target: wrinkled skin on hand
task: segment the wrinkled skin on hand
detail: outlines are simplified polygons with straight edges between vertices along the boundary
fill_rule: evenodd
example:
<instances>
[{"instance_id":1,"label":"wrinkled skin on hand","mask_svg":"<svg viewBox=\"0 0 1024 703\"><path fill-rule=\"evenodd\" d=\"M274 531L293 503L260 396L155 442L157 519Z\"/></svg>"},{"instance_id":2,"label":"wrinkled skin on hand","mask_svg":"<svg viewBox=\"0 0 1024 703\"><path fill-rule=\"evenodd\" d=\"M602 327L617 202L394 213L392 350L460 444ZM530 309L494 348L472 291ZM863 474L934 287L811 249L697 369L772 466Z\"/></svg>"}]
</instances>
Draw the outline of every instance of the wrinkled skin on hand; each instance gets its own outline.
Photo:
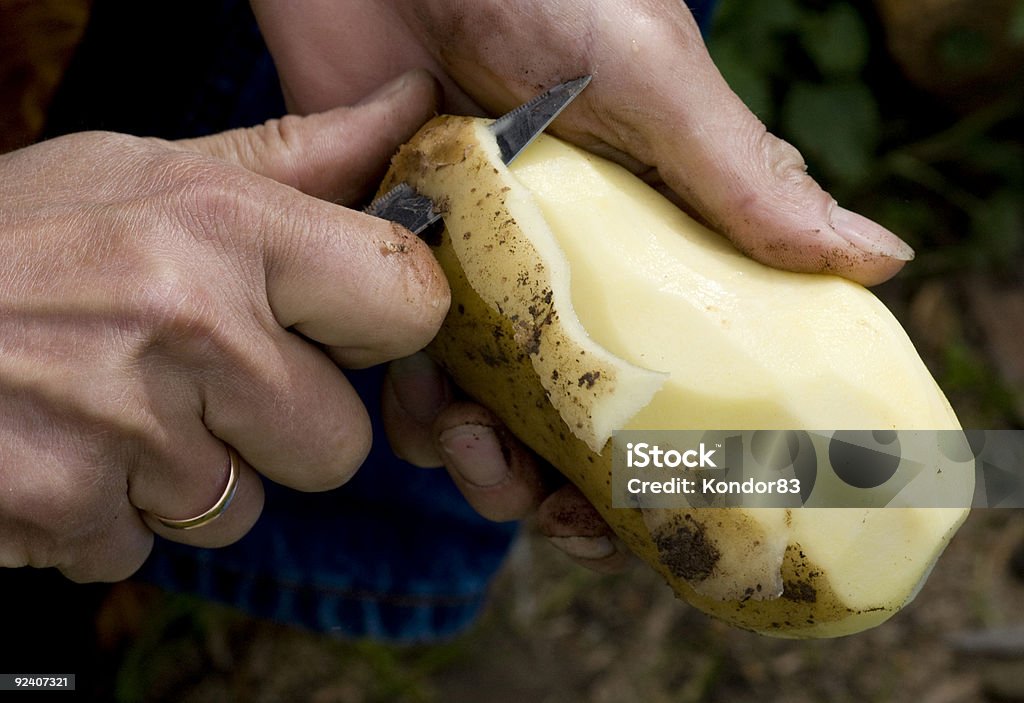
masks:
<instances>
[{"instance_id":1,"label":"wrinkled skin on hand","mask_svg":"<svg viewBox=\"0 0 1024 703\"><path fill-rule=\"evenodd\" d=\"M444 112L497 116L556 83L590 73L595 79L551 127L553 133L622 164L658 186L685 209L731 239L742 252L769 265L804 272L832 272L872 286L893 276L914 255L910 248L883 227L841 207L807 174L802 157L792 146L769 133L726 84L708 54L694 20L681 0L354 0L253 0L252 4L279 71L289 107L301 114L353 102L391 77L412 69L426 69L444 86ZM417 365L421 372L388 382L383 403L393 445L399 454L424 466L444 461L471 503L483 514L498 518L520 513L545 493L525 487L529 457L516 445L517 469L506 472L503 485L518 484L517 499L503 508L477 484L467 484L437 441L438 432L469 422L483 409L468 404L446 405L444 383ZM540 503L539 524L552 542L589 567L608 570L623 563L608 530L575 489L566 486ZM485 468L503 466L498 459L484 459L476 465ZM480 456L495 457L495 443L483 440L491 449ZM416 404L417 392L429 402Z\"/></svg>"},{"instance_id":2,"label":"wrinkled skin on hand","mask_svg":"<svg viewBox=\"0 0 1024 703\"><path fill-rule=\"evenodd\" d=\"M427 68L444 84L448 112L499 114L527 100L542 89L582 74L593 74L594 81L553 126L553 133L664 182L688 209L730 238L743 252L770 265L794 270L834 272L872 286L893 276L912 255L911 249L882 227L840 207L806 174L803 159L793 147L770 134L729 88L710 59L693 18L680 0L531 0L511 3L503 0L291 0L254 0L253 6L279 68L290 105L302 113L353 101L395 74L414 68Z\"/></svg>"},{"instance_id":3,"label":"wrinkled skin on hand","mask_svg":"<svg viewBox=\"0 0 1024 703\"><path fill-rule=\"evenodd\" d=\"M422 74L385 88L365 104L304 118L290 117L258 127L177 143L100 132L75 134L0 156L0 482L0 566L56 566L74 580L115 580L130 575L146 559L155 534L203 547L227 544L241 537L257 519L264 499L257 473L299 490L322 490L343 484L361 464L370 446L368 413L339 368L379 363L413 353L431 340L446 313L450 295L443 275L426 246L402 228L336 204L361 199L383 172L389 156L436 108L435 85ZM228 467L225 443L236 448L242 459L236 499L216 521L192 531L168 530L148 513L181 520L202 513L224 491Z\"/></svg>"}]
</instances>

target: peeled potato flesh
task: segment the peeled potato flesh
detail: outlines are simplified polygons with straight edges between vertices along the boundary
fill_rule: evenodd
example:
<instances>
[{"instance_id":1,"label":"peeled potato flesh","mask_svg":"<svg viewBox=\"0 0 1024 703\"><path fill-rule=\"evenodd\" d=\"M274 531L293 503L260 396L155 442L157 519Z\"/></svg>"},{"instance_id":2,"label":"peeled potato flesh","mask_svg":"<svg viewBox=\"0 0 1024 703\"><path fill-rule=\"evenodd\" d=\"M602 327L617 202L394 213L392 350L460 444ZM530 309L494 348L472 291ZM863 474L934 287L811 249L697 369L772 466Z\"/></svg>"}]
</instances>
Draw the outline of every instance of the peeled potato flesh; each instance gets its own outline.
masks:
<instances>
[{"instance_id":1,"label":"peeled potato flesh","mask_svg":"<svg viewBox=\"0 0 1024 703\"><path fill-rule=\"evenodd\" d=\"M429 123L397 154L383 188L404 180L443 208L445 229L434 251L453 288L451 310L430 351L464 390L492 409L518 437L575 482L631 550L662 574L678 596L704 611L743 628L788 637L839 636L883 622L910 600L968 511L959 508L631 509L611 507L611 433L618 429L960 429L956 417L898 322L873 295L857 284L834 276L786 273L749 260L624 169L545 135L506 168L484 120L443 116ZM970 502L974 474L945 472L943 490Z\"/></svg>"}]
</instances>

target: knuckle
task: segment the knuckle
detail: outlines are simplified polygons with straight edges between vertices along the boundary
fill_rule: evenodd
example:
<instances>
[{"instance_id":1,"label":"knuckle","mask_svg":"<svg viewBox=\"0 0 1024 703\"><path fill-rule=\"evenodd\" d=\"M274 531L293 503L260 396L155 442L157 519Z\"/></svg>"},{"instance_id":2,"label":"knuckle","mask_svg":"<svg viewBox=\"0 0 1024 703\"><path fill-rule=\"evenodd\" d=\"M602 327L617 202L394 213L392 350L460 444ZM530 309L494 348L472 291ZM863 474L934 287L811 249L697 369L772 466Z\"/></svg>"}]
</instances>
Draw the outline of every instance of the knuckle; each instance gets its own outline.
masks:
<instances>
[{"instance_id":1,"label":"knuckle","mask_svg":"<svg viewBox=\"0 0 1024 703\"><path fill-rule=\"evenodd\" d=\"M799 185L808 179L806 164L799 150L788 142L764 130L756 142L756 149L772 175L779 182L791 185Z\"/></svg>"},{"instance_id":2,"label":"knuckle","mask_svg":"<svg viewBox=\"0 0 1024 703\"><path fill-rule=\"evenodd\" d=\"M175 191L169 194L172 198L171 207L176 209L185 232L200 241L218 241L229 231L247 222L251 213L258 211L259 196L253 193L251 176L241 168L228 163L209 159L198 155L187 155L179 158L175 166L179 172Z\"/></svg>"},{"instance_id":3,"label":"knuckle","mask_svg":"<svg viewBox=\"0 0 1024 703\"><path fill-rule=\"evenodd\" d=\"M726 230L741 235L759 232L758 239L773 238L777 232L797 225L803 227L808 218L818 216L821 205L829 198L808 174L806 164L798 149L761 127L751 140L747 158L743 160L749 170L737 174L731 200L725 209L729 214L729 221L723 224ZM743 248L743 240L736 243Z\"/></svg>"},{"instance_id":4,"label":"knuckle","mask_svg":"<svg viewBox=\"0 0 1024 703\"><path fill-rule=\"evenodd\" d=\"M284 115L286 116L269 120L253 128L239 131L235 146L237 157L240 163L248 164L257 171L269 173L275 180L296 185L303 191L307 184L301 183L301 175L305 170L300 156L303 152L305 136L301 126L304 118L297 115Z\"/></svg>"},{"instance_id":5,"label":"knuckle","mask_svg":"<svg viewBox=\"0 0 1024 703\"><path fill-rule=\"evenodd\" d=\"M133 181L121 203L129 210L124 214L144 243L166 247L168 234L187 235L197 241L216 239L229 229L245 211L245 203L258 199L251 195L253 180L252 174L236 164L197 152L154 146L147 147L144 143L137 147L137 158L125 160L125 167L128 171L121 179Z\"/></svg>"},{"instance_id":6,"label":"knuckle","mask_svg":"<svg viewBox=\"0 0 1024 703\"><path fill-rule=\"evenodd\" d=\"M184 268L172 260L153 258L145 266L146 270L141 277L143 285L126 292L128 299L125 305L128 328L135 328L144 349L160 348L198 343L204 346L217 338L220 326L217 313L217 296L194 272Z\"/></svg>"},{"instance_id":7,"label":"knuckle","mask_svg":"<svg viewBox=\"0 0 1024 703\"><path fill-rule=\"evenodd\" d=\"M259 138L258 146L271 153L291 153L299 150L302 144L303 134L301 127L304 119L297 115L286 115L280 118L271 119L261 125L252 132Z\"/></svg>"},{"instance_id":8,"label":"knuckle","mask_svg":"<svg viewBox=\"0 0 1024 703\"><path fill-rule=\"evenodd\" d=\"M154 351L177 350L193 360L210 351L225 350L237 344L231 334L245 306L257 304L250 298L260 285L251 277L254 270L230 239L238 233L258 230L259 205L248 181L231 166L206 168L208 160L198 155L177 154L166 167L177 170L178 182L164 193L139 198L121 216L145 223L132 229L134 235L117 242L116 260L122 274L110 290L109 307L117 317L113 322L130 357L139 359Z\"/></svg>"},{"instance_id":9,"label":"knuckle","mask_svg":"<svg viewBox=\"0 0 1024 703\"><path fill-rule=\"evenodd\" d=\"M318 492L336 489L350 481L371 452L372 434L368 418L348 417L335 432L324 432L325 442L335 444L326 451L322 448L317 450L315 455L308 458L311 469L304 479L303 491Z\"/></svg>"},{"instance_id":10,"label":"knuckle","mask_svg":"<svg viewBox=\"0 0 1024 703\"><path fill-rule=\"evenodd\" d=\"M110 528L109 524L114 511L106 509L109 501L104 499L104 491L97 488L97 482L82 479L69 468L70 463L51 465L45 482L32 482L19 488L18 514L22 516L21 534L26 538L25 566L48 567L58 565L83 544L87 543L99 533Z\"/></svg>"}]
</instances>

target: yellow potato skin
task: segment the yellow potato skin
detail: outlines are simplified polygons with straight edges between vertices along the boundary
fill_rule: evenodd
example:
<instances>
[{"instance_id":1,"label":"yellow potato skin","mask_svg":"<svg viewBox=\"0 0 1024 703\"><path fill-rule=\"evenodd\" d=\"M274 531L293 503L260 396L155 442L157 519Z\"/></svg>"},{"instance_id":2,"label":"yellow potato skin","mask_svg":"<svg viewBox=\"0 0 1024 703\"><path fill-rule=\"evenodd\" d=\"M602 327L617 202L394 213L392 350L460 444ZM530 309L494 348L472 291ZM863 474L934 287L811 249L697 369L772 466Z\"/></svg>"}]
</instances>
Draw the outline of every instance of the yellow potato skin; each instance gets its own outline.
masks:
<instances>
[{"instance_id":1,"label":"yellow potato skin","mask_svg":"<svg viewBox=\"0 0 1024 703\"><path fill-rule=\"evenodd\" d=\"M464 390L495 412L513 432L581 489L631 551L660 573L679 597L705 612L744 629L785 637L822 637L844 635L879 624L903 606L905 599L857 610L846 607L836 595L826 576L796 542L787 544L781 570L783 589L780 597L716 600L697 593L685 577L704 567L715 545L734 540L751 548L757 547L759 526L744 516L748 511L733 508L679 510L670 529L653 538L640 510L611 507L611 451L596 452L575 434L552 404L550 388L545 387L529 344L524 344L524 330L483 300L467 279L451 237L467 237L459 225L446 219L447 228L433 249L449 280L453 299L446 321L428 351ZM474 145L478 138L474 120L444 116L431 122L397 155L381 191L403 180L432 198L445 210L451 210L451 199L470 197L468 190L460 194L438 192L438 173L451 170L472 182L474 206L492 215L491 228L510 227L502 198L504 176L488 166ZM562 359L543 374L558 371L579 379L588 367L585 358L575 363ZM501 277L503 261L495 260L493 276Z\"/></svg>"}]
</instances>

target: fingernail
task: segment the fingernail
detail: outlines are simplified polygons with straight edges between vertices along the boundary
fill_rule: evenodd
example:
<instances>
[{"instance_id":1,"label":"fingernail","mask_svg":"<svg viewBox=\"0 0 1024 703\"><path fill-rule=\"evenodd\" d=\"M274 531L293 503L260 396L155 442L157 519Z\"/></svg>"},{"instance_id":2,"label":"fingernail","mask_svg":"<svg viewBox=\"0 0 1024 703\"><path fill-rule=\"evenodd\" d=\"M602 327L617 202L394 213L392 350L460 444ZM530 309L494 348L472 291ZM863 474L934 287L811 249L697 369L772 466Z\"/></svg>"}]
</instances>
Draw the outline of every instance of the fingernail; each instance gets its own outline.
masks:
<instances>
[{"instance_id":1,"label":"fingernail","mask_svg":"<svg viewBox=\"0 0 1024 703\"><path fill-rule=\"evenodd\" d=\"M448 459L448 465L454 470L468 483L474 486L483 488L497 485L503 482L508 474L508 467L497 436L492 428L479 425L461 425L444 431L439 438L441 447Z\"/></svg>"},{"instance_id":2,"label":"fingernail","mask_svg":"<svg viewBox=\"0 0 1024 703\"><path fill-rule=\"evenodd\" d=\"M425 354L421 352L392 362L389 368L394 393L399 405L408 415L421 424L430 424L448 400L447 386L439 367Z\"/></svg>"},{"instance_id":3,"label":"fingernail","mask_svg":"<svg viewBox=\"0 0 1024 703\"><path fill-rule=\"evenodd\" d=\"M870 254L887 257L901 261L911 261L915 255L914 250L902 240L887 229L867 218L836 205L831 212L830 223L837 234L857 248Z\"/></svg>"},{"instance_id":4,"label":"fingernail","mask_svg":"<svg viewBox=\"0 0 1024 703\"><path fill-rule=\"evenodd\" d=\"M590 537L576 536L568 537L549 537L548 539L554 546L570 556L582 559L594 560L607 558L616 552L615 547L610 538L606 536Z\"/></svg>"}]
</instances>

